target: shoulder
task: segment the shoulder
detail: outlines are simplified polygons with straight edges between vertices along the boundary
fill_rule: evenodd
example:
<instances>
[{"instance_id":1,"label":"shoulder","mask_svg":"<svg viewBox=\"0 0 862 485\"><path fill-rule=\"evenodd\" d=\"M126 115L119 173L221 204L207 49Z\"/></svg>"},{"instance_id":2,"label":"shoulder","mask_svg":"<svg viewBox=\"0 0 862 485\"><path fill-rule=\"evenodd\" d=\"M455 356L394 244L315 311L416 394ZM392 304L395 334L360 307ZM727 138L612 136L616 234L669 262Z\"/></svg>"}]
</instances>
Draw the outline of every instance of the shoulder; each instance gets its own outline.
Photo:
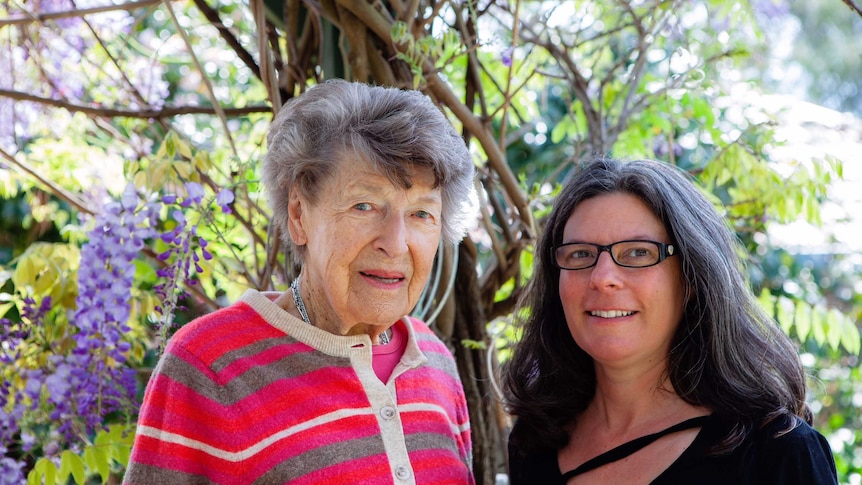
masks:
<instances>
[{"instance_id":1,"label":"shoulder","mask_svg":"<svg viewBox=\"0 0 862 485\"><path fill-rule=\"evenodd\" d=\"M828 442L825 437L800 418L793 416L783 416L773 420L752 432L752 438L766 450L775 449L782 453L789 452L795 449L800 450L812 448L831 453Z\"/></svg>"},{"instance_id":2,"label":"shoulder","mask_svg":"<svg viewBox=\"0 0 862 485\"><path fill-rule=\"evenodd\" d=\"M509 477L511 485L530 484L534 483L551 484L563 483L563 478L559 468L556 451L549 449L544 449L525 451L517 438L523 431L524 425L522 419L517 419L509 436L508 443L509 465Z\"/></svg>"},{"instance_id":3,"label":"shoulder","mask_svg":"<svg viewBox=\"0 0 862 485\"><path fill-rule=\"evenodd\" d=\"M727 419L714 415L703 428L690 448L653 483L658 484L690 483L696 478L699 484L768 484L772 485L837 484L835 464L828 443L824 437L799 418L784 416L775 419L759 427L754 427L739 446L726 453L715 453L711 450L733 431L736 419Z\"/></svg>"},{"instance_id":4,"label":"shoulder","mask_svg":"<svg viewBox=\"0 0 862 485\"><path fill-rule=\"evenodd\" d=\"M417 335L421 335L423 339L424 338L429 338L439 340L437 336L431 329L428 324L421 320L415 317L410 316L406 316L404 319Z\"/></svg>"},{"instance_id":5,"label":"shoulder","mask_svg":"<svg viewBox=\"0 0 862 485\"><path fill-rule=\"evenodd\" d=\"M757 429L753 430L747 445L752 455L752 463L758 463L761 471L777 483L815 483L822 484L837 483L835 463L829 444L825 437L798 417L784 416L773 420Z\"/></svg>"},{"instance_id":6,"label":"shoulder","mask_svg":"<svg viewBox=\"0 0 862 485\"><path fill-rule=\"evenodd\" d=\"M183 351L197 355L202 355L216 353L220 355L233 349L247 345L262 338L278 336L279 331L267 323L254 309L244 302L238 302L229 306L201 316L193 320L179 329L170 339L167 349L168 353Z\"/></svg>"},{"instance_id":7,"label":"shoulder","mask_svg":"<svg viewBox=\"0 0 862 485\"><path fill-rule=\"evenodd\" d=\"M418 346L423 353L443 356L452 360L452 352L448 347L430 327L423 321L414 317L408 316L402 320L405 320L410 332L415 339Z\"/></svg>"}]
</instances>

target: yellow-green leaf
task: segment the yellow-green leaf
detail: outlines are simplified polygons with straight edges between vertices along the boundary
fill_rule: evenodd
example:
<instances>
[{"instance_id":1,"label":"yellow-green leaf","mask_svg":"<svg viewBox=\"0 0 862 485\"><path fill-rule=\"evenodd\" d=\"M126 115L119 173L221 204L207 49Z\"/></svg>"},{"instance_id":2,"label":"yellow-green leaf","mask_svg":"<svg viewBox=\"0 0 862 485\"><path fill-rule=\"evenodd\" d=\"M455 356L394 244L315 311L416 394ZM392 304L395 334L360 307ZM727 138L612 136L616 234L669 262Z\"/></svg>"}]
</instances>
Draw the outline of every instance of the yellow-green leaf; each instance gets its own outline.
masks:
<instances>
[{"instance_id":1,"label":"yellow-green leaf","mask_svg":"<svg viewBox=\"0 0 862 485\"><path fill-rule=\"evenodd\" d=\"M794 324L796 328L796 333L800 341L803 342L806 340L811 329L811 314L810 309L807 305L800 303L795 304Z\"/></svg>"},{"instance_id":2,"label":"yellow-green leaf","mask_svg":"<svg viewBox=\"0 0 862 485\"><path fill-rule=\"evenodd\" d=\"M110 456L101 448L97 446L90 446L85 449L84 456L84 461L87 467L91 470L96 470L102 480L102 484L106 483L110 477Z\"/></svg>"},{"instance_id":3,"label":"yellow-green leaf","mask_svg":"<svg viewBox=\"0 0 862 485\"><path fill-rule=\"evenodd\" d=\"M86 476L84 468L84 463L81 457L70 450L65 450L61 455L61 462L59 474L60 483L66 483L70 474L71 474L76 484L80 485L84 484L86 480Z\"/></svg>"},{"instance_id":4,"label":"yellow-green leaf","mask_svg":"<svg viewBox=\"0 0 862 485\"><path fill-rule=\"evenodd\" d=\"M36 463L33 469L28 476L28 484L40 485L43 483L47 485L52 485L57 483L57 470L55 465L49 458L40 458Z\"/></svg>"}]
</instances>

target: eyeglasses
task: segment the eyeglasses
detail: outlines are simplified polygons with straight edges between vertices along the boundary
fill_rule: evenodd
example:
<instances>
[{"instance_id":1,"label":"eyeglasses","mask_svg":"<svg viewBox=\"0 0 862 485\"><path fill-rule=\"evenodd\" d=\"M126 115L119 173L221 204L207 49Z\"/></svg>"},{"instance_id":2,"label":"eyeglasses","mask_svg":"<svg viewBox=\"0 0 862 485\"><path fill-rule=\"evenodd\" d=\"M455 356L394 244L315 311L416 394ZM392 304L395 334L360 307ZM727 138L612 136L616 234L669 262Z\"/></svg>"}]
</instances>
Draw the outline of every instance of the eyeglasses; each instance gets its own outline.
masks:
<instances>
[{"instance_id":1,"label":"eyeglasses","mask_svg":"<svg viewBox=\"0 0 862 485\"><path fill-rule=\"evenodd\" d=\"M615 263L621 267L642 268L656 265L675 253L675 245L647 240L625 240L606 245L575 242L552 247L552 258L556 266L561 269L572 270L586 269L595 266L602 252L607 251Z\"/></svg>"}]
</instances>

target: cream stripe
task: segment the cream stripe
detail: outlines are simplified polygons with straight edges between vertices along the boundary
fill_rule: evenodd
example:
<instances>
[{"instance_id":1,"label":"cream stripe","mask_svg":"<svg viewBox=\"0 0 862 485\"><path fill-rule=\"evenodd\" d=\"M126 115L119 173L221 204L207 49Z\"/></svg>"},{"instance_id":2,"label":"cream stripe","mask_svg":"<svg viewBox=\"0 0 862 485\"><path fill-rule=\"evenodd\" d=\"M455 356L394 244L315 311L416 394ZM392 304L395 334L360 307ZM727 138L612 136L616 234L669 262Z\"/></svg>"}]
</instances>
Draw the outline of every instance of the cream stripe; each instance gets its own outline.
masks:
<instances>
[{"instance_id":1,"label":"cream stripe","mask_svg":"<svg viewBox=\"0 0 862 485\"><path fill-rule=\"evenodd\" d=\"M413 403L409 404L398 405L398 409L400 413L411 412L437 412L447 417L448 420L448 415L443 407L428 403ZM452 429L455 435L457 435L470 429L470 425L468 421L459 426L457 423L452 423Z\"/></svg>"},{"instance_id":2,"label":"cream stripe","mask_svg":"<svg viewBox=\"0 0 862 485\"><path fill-rule=\"evenodd\" d=\"M136 433L162 441L181 445L189 448L198 450L217 458L231 462L238 462L253 456L262 451L272 444L288 436L334 421L350 417L374 414L371 409L363 408L361 409L345 409L326 414L278 432L241 451L233 452L218 448L206 443L174 433L147 426L138 426Z\"/></svg>"}]
</instances>

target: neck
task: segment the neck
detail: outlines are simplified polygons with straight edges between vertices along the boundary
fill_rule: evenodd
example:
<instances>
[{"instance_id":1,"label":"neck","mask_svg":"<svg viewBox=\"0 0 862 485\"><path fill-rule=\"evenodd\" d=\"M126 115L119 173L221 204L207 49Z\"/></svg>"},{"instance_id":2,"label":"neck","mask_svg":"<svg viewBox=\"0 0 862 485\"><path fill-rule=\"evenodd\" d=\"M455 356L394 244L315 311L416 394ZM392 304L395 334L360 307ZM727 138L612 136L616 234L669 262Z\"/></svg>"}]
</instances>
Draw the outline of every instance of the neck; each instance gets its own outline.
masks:
<instances>
[{"instance_id":1,"label":"neck","mask_svg":"<svg viewBox=\"0 0 862 485\"><path fill-rule=\"evenodd\" d=\"M291 284L288 293L290 294L293 305L292 308L298 315L305 323L319 328L333 334L342 336L367 334L375 345L388 343L391 335L388 328L364 324L359 324L348 327L336 323L334 324L328 320L323 318L317 319L313 318L314 313L306 306L302 291L300 279L298 276ZM318 311L317 315L321 315Z\"/></svg>"},{"instance_id":2,"label":"neck","mask_svg":"<svg viewBox=\"0 0 862 485\"><path fill-rule=\"evenodd\" d=\"M683 401L676 393L666 374L664 365L652 367L639 372L611 372L597 365L596 369L597 379L596 394L585 413L590 413L592 418L602 423L609 432L623 434L628 430L650 425L657 422L678 421L680 416L687 418L696 408Z\"/></svg>"}]
</instances>

